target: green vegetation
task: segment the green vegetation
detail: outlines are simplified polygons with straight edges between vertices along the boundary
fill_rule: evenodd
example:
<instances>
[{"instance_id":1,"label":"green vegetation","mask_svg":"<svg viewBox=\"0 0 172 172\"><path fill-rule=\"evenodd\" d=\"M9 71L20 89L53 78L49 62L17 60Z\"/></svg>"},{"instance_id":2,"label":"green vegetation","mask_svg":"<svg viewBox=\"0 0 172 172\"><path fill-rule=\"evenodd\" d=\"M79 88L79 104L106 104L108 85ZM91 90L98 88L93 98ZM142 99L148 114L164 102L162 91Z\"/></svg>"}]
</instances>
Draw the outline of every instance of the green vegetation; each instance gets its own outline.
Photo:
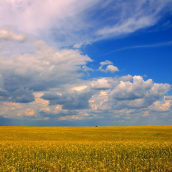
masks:
<instances>
[{"instance_id":1,"label":"green vegetation","mask_svg":"<svg viewBox=\"0 0 172 172\"><path fill-rule=\"evenodd\" d=\"M123 172L127 171L131 172L166 171L172 171L172 126L148 126L146 127L0 127L0 171L6 172L9 171L50 171L54 172L57 171L71 172L75 171L77 172L81 171L86 172L110 172L119 171Z\"/></svg>"}]
</instances>

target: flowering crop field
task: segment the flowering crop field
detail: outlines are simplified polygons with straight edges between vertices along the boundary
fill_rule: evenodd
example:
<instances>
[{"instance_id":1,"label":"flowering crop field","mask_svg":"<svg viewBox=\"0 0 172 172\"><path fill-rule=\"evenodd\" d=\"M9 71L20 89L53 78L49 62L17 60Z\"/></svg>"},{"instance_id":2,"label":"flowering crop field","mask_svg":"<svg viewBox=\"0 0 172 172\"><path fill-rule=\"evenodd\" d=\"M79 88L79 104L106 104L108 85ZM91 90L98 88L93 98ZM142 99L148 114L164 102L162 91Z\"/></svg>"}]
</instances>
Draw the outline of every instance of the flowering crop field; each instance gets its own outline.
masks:
<instances>
[{"instance_id":1,"label":"flowering crop field","mask_svg":"<svg viewBox=\"0 0 172 172\"><path fill-rule=\"evenodd\" d=\"M60 171L65 172L116 172L114 171L123 172L151 172L149 171L158 172L168 172L172 171L172 126L147 126L143 127L0 127L0 171L7 172L7 171L11 172L15 171L20 172L31 172L35 171L56 172Z\"/></svg>"}]
</instances>

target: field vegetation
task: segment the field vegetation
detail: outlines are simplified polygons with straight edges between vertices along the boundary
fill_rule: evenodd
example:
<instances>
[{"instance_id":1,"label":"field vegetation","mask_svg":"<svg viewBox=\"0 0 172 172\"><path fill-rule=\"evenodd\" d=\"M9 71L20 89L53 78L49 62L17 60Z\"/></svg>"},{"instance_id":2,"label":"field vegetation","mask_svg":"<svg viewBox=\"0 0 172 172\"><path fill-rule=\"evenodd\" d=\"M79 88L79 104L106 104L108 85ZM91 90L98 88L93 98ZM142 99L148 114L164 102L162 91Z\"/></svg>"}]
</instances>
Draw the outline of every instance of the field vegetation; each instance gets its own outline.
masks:
<instances>
[{"instance_id":1,"label":"field vegetation","mask_svg":"<svg viewBox=\"0 0 172 172\"><path fill-rule=\"evenodd\" d=\"M45 171L56 172L60 171L65 172L116 172L114 171L123 172L168 172L172 171L172 126L147 126L145 127L0 127L0 171L5 172L11 172L15 171L20 172Z\"/></svg>"}]
</instances>

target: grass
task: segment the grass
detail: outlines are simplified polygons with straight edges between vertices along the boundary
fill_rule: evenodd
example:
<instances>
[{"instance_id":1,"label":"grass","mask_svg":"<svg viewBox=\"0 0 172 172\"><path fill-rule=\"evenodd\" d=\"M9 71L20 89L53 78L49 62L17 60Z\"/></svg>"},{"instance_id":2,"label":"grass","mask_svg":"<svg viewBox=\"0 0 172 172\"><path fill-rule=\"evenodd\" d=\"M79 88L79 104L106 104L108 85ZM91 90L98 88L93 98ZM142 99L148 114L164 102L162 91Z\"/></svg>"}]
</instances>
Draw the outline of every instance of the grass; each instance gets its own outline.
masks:
<instances>
[{"instance_id":1,"label":"grass","mask_svg":"<svg viewBox=\"0 0 172 172\"><path fill-rule=\"evenodd\" d=\"M167 172L172 171L172 126L148 126L144 127L0 127L0 171L6 172L9 171L50 171L54 172L57 171L71 172L75 171L90 172L110 172L119 171L123 172L127 171L132 172L167 171Z\"/></svg>"}]
</instances>

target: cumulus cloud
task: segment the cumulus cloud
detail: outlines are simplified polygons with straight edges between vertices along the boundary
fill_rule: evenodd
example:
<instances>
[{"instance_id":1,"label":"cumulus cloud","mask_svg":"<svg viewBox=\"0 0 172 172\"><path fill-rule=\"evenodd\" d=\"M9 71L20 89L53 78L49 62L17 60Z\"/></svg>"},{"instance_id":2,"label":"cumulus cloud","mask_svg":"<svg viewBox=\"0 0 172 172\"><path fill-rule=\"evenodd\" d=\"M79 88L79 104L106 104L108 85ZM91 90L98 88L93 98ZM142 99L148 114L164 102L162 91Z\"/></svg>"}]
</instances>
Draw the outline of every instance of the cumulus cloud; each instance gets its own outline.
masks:
<instances>
[{"instance_id":1,"label":"cumulus cloud","mask_svg":"<svg viewBox=\"0 0 172 172\"><path fill-rule=\"evenodd\" d=\"M0 96L3 97L8 97L9 95L8 91L1 88L0 89Z\"/></svg>"},{"instance_id":2,"label":"cumulus cloud","mask_svg":"<svg viewBox=\"0 0 172 172\"><path fill-rule=\"evenodd\" d=\"M170 112L172 108L172 100L165 100L161 101L157 101L152 104L149 109L150 111L154 111L159 112L157 111L162 112Z\"/></svg>"},{"instance_id":3,"label":"cumulus cloud","mask_svg":"<svg viewBox=\"0 0 172 172\"><path fill-rule=\"evenodd\" d=\"M28 88L25 89L21 87L22 88L20 88L12 93L12 97L11 101L13 102L22 103L26 103L33 102L35 99L33 94L33 90L29 90Z\"/></svg>"},{"instance_id":4,"label":"cumulus cloud","mask_svg":"<svg viewBox=\"0 0 172 172\"><path fill-rule=\"evenodd\" d=\"M111 93L112 97L118 100L125 100L130 99L128 100L138 99L144 97L146 91L150 90L153 85L153 81L150 79L146 81L145 82L141 76L134 76L133 78L133 82L132 84L129 80L128 82L120 81L120 83Z\"/></svg>"},{"instance_id":5,"label":"cumulus cloud","mask_svg":"<svg viewBox=\"0 0 172 172\"><path fill-rule=\"evenodd\" d=\"M100 65L99 69L100 71L105 72L109 72L113 73L119 71L119 69L115 66L112 65L113 63L111 61L107 60L104 61L106 62L100 62L101 67ZM103 69L104 64L105 65L108 65L107 67L105 68L107 69ZM109 66L108 64L110 64Z\"/></svg>"},{"instance_id":6,"label":"cumulus cloud","mask_svg":"<svg viewBox=\"0 0 172 172\"><path fill-rule=\"evenodd\" d=\"M8 90L16 90L22 87L27 87L35 91L42 90L47 90L50 88L54 88L61 85L73 82L84 74L77 72L81 70L81 66L86 66L86 63L93 61L86 55L81 55L80 51L76 50L68 49L59 50L55 48L49 46L42 41L38 41L34 43L35 51L34 53L28 54L18 55L14 55L8 58L4 57L0 57L1 61L1 66L0 71L4 86Z\"/></svg>"},{"instance_id":7,"label":"cumulus cloud","mask_svg":"<svg viewBox=\"0 0 172 172\"><path fill-rule=\"evenodd\" d=\"M75 91L71 92L71 93L59 95L52 93L46 93L40 98L43 98L45 100L49 100L49 105L62 105L62 108L65 109L69 110L82 109L88 109L90 108L89 104L89 100L92 96L93 94L94 93L86 89L84 89L80 91L81 92Z\"/></svg>"},{"instance_id":8,"label":"cumulus cloud","mask_svg":"<svg viewBox=\"0 0 172 172\"><path fill-rule=\"evenodd\" d=\"M27 35L25 34L17 34L12 31L13 30L7 29L1 29L0 32L0 40L5 40L12 41L23 42L27 40Z\"/></svg>"},{"instance_id":9,"label":"cumulus cloud","mask_svg":"<svg viewBox=\"0 0 172 172\"><path fill-rule=\"evenodd\" d=\"M133 78L133 82L127 81L120 81L120 82L108 95L108 101L102 104L103 106L107 106L111 108L108 109L116 109L135 108L146 108L148 107L161 98L171 89L171 86L168 84L162 84L152 83L154 82L150 79L146 81L145 82L141 76L134 76Z\"/></svg>"},{"instance_id":10,"label":"cumulus cloud","mask_svg":"<svg viewBox=\"0 0 172 172\"><path fill-rule=\"evenodd\" d=\"M94 71L94 69L90 68L85 65L83 67L82 65L82 70L85 71Z\"/></svg>"},{"instance_id":11,"label":"cumulus cloud","mask_svg":"<svg viewBox=\"0 0 172 172\"><path fill-rule=\"evenodd\" d=\"M103 61L105 62L100 62L101 67L102 66L106 65L113 64L111 61L107 60Z\"/></svg>"},{"instance_id":12,"label":"cumulus cloud","mask_svg":"<svg viewBox=\"0 0 172 172\"><path fill-rule=\"evenodd\" d=\"M112 65L108 65L106 69L107 73L108 71L112 73L119 71L119 69L117 67Z\"/></svg>"},{"instance_id":13,"label":"cumulus cloud","mask_svg":"<svg viewBox=\"0 0 172 172\"><path fill-rule=\"evenodd\" d=\"M127 76L123 76L119 78L121 81L129 81L133 79L133 77L132 76L128 74Z\"/></svg>"},{"instance_id":14,"label":"cumulus cloud","mask_svg":"<svg viewBox=\"0 0 172 172\"><path fill-rule=\"evenodd\" d=\"M97 81L92 81L91 85L92 89L99 90L106 90L111 88L111 86L105 78L100 78L102 79L98 79Z\"/></svg>"}]
</instances>

